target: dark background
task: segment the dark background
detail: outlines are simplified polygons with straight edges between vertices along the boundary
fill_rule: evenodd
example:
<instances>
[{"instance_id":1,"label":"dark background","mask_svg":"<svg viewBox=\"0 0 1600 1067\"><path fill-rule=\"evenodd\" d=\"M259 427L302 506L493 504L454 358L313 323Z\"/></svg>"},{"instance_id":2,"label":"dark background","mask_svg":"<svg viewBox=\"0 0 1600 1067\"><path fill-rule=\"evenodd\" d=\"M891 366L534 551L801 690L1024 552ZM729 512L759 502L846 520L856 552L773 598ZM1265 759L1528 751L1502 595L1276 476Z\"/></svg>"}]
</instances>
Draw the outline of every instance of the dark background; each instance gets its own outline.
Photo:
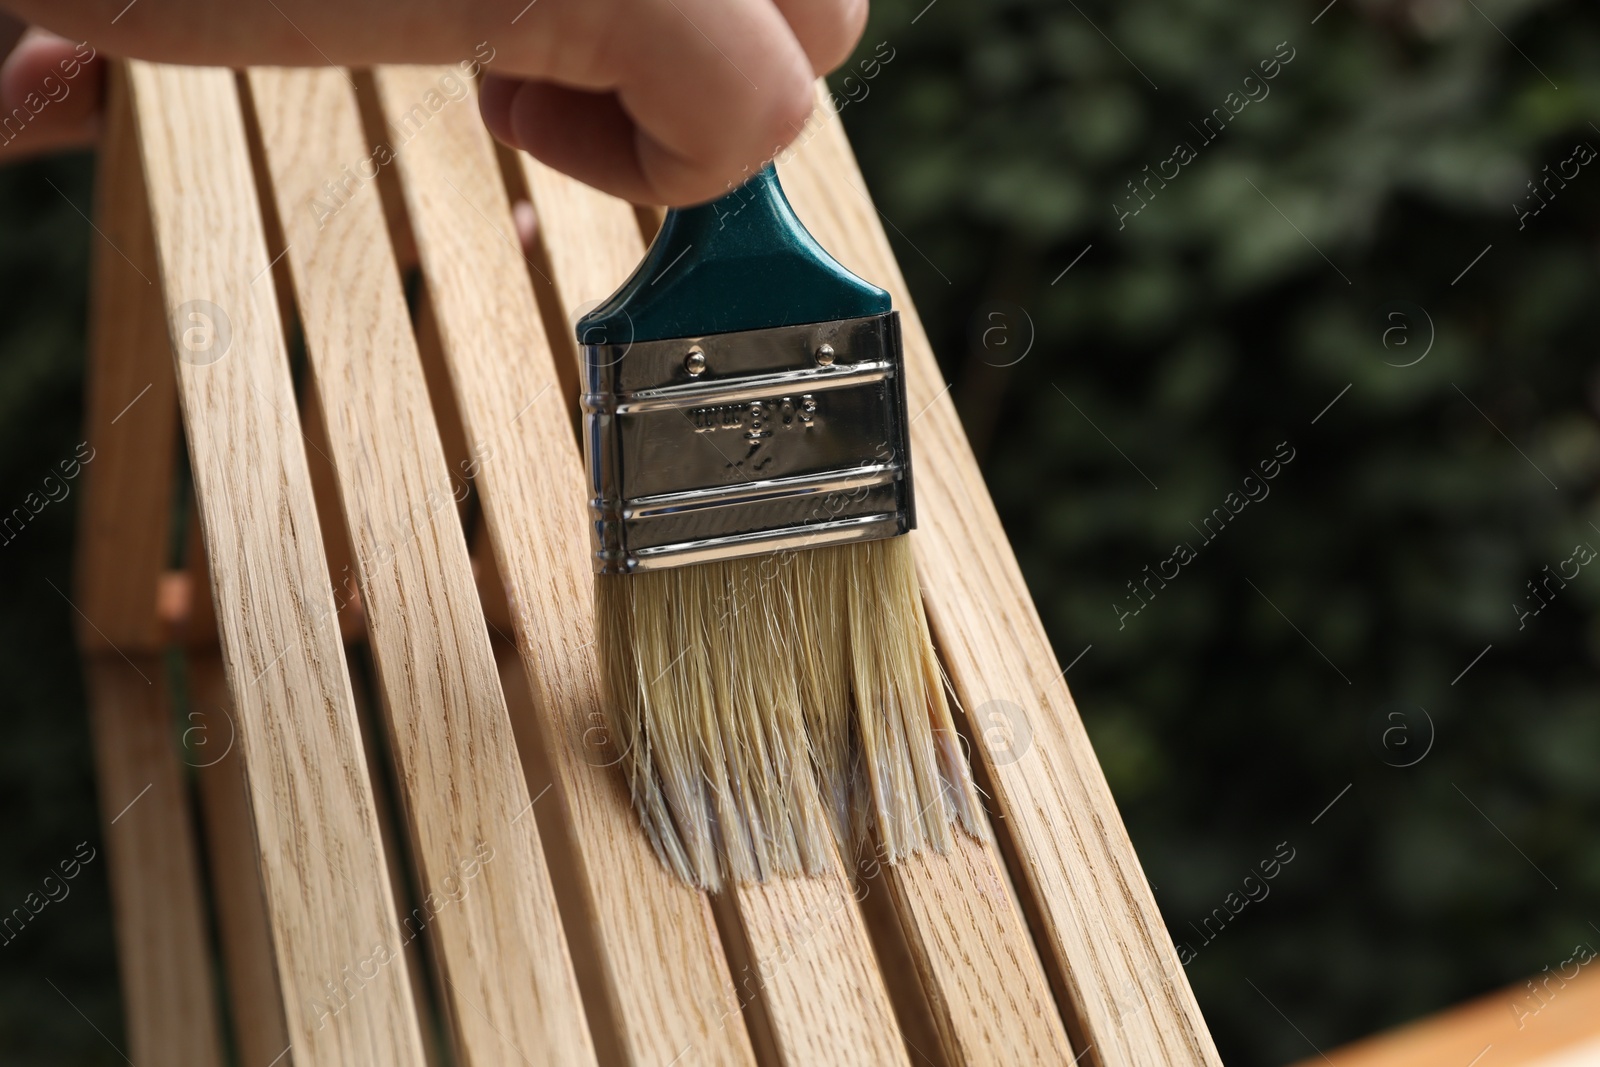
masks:
<instances>
[{"instance_id":1,"label":"dark background","mask_svg":"<svg viewBox=\"0 0 1600 1067\"><path fill-rule=\"evenodd\" d=\"M851 134L1060 658L1073 690L1174 937L1194 952L1186 970L1228 1064L1280 1064L1560 965L1580 942L1600 947L1600 688L1594 675L1600 568L1585 566L1535 617L1526 583L1599 541L1596 334L1600 324L1600 166L1587 165L1519 228L1529 180L1600 139L1600 17L1592 5L1486 0L1318 0L1265 10L1239 1L878 0L859 63L834 79ZM72 644L69 590L75 497L49 507L0 554L0 673L8 737L0 747L0 911L20 901L81 841L100 844L82 693ZM0 171L0 511L19 503L79 442L91 159L80 155ZM0 1057L8 1064L121 1063L90 1025L122 1044L103 855L0 955ZM1284 443L1295 457L1209 544L1194 529ZM1259 863L1294 851L1269 889L1209 941L1198 927ZM1142 610L1127 586L1184 541L1199 552ZM1139 212L1127 183L1157 169L1183 140L1198 152ZM1260 62L1294 55L1210 143L1194 127L1260 87Z\"/></svg>"}]
</instances>

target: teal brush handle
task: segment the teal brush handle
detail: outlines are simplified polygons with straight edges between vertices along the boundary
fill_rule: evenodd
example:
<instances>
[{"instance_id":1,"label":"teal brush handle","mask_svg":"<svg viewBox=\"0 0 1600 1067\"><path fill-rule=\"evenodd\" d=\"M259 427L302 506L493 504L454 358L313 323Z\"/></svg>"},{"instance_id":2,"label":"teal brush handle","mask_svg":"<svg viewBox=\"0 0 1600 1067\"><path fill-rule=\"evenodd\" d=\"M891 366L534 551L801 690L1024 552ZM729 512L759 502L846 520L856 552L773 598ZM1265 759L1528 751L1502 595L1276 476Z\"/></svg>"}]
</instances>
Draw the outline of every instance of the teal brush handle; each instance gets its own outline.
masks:
<instances>
[{"instance_id":1,"label":"teal brush handle","mask_svg":"<svg viewBox=\"0 0 1600 1067\"><path fill-rule=\"evenodd\" d=\"M859 318L887 313L892 308L889 293L853 275L822 249L798 219L783 192L774 168L769 165L742 187L709 204L671 210L641 264L619 291L577 323L579 344L623 344Z\"/></svg>"}]
</instances>

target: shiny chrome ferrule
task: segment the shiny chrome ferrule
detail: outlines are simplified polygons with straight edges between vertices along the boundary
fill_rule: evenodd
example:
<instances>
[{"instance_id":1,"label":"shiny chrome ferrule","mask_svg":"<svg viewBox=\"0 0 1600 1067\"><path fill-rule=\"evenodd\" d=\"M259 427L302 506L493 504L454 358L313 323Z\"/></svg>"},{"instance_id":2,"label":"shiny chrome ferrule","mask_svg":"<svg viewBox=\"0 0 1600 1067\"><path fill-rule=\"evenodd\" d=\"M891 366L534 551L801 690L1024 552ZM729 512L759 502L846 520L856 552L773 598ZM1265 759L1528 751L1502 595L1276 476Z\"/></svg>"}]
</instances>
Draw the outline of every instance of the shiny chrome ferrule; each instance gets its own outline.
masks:
<instances>
[{"instance_id":1,"label":"shiny chrome ferrule","mask_svg":"<svg viewBox=\"0 0 1600 1067\"><path fill-rule=\"evenodd\" d=\"M584 448L590 477L592 538L596 573L625 573L895 536L914 528L914 510L899 315L893 313L831 322L658 341L585 345Z\"/></svg>"}]
</instances>

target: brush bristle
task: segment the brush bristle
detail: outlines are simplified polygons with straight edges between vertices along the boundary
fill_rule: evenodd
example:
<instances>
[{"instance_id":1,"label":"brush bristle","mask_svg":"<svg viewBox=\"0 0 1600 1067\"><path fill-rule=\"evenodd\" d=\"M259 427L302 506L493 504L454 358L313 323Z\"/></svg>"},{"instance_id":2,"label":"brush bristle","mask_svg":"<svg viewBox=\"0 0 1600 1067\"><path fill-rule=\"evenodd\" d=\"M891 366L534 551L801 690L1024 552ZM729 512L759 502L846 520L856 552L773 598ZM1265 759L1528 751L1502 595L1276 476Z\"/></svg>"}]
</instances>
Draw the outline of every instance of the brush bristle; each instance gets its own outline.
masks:
<instances>
[{"instance_id":1,"label":"brush bristle","mask_svg":"<svg viewBox=\"0 0 1600 1067\"><path fill-rule=\"evenodd\" d=\"M931 642L907 537L597 579L598 637L607 708L619 757L644 827L663 860L685 881L710 890L726 881L761 882L776 876L818 873L870 842L890 864L923 848L944 852L952 843L952 823L981 838L985 824L947 702L943 675Z\"/></svg>"}]
</instances>

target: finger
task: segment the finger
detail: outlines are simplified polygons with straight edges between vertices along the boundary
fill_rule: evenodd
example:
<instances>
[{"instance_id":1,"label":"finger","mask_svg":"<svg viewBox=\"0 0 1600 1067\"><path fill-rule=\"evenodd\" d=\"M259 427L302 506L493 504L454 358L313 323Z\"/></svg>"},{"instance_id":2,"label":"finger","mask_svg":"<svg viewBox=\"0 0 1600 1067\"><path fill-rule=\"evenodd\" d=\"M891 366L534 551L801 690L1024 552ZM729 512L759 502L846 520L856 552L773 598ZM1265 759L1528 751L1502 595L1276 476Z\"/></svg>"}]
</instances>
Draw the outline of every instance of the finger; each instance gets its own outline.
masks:
<instances>
[{"instance_id":1,"label":"finger","mask_svg":"<svg viewBox=\"0 0 1600 1067\"><path fill-rule=\"evenodd\" d=\"M812 108L810 63L786 21L768 0L727 5L719 0L660 0L639 5L624 21L610 20L600 44L575 33L565 66L548 81L536 80L510 84L492 77L485 86L483 104L485 120L499 137L579 179L637 202L688 204L712 199L750 176L800 132Z\"/></svg>"},{"instance_id":2,"label":"finger","mask_svg":"<svg viewBox=\"0 0 1600 1067\"><path fill-rule=\"evenodd\" d=\"M868 14L868 0L772 0L785 18L810 61L814 74L825 74L840 66L853 52L864 31Z\"/></svg>"},{"instance_id":3,"label":"finger","mask_svg":"<svg viewBox=\"0 0 1600 1067\"><path fill-rule=\"evenodd\" d=\"M97 58L83 59L94 52L35 27L27 30L0 68L0 156L9 160L91 144L98 133L99 118L103 103L104 63Z\"/></svg>"},{"instance_id":4,"label":"finger","mask_svg":"<svg viewBox=\"0 0 1600 1067\"><path fill-rule=\"evenodd\" d=\"M529 152L546 165L611 194L640 204L658 199L640 167L635 148L636 129L631 118L623 110L615 94L580 91L546 83L487 76L482 87L481 104L486 124L499 139Z\"/></svg>"},{"instance_id":5,"label":"finger","mask_svg":"<svg viewBox=\"0 0 1600 1067\"><path fill-rule=\"evenodd\" d=\"M749 177L800 133L813 107L810 64L788 24L770 2L727 4L717 0L669 0L630 32L619 36L616 68L624 74L617 88L619 102L638 128L635 149L640 167L660 202L683 205L713 198Z\"/></svg>"}]
</instances>

